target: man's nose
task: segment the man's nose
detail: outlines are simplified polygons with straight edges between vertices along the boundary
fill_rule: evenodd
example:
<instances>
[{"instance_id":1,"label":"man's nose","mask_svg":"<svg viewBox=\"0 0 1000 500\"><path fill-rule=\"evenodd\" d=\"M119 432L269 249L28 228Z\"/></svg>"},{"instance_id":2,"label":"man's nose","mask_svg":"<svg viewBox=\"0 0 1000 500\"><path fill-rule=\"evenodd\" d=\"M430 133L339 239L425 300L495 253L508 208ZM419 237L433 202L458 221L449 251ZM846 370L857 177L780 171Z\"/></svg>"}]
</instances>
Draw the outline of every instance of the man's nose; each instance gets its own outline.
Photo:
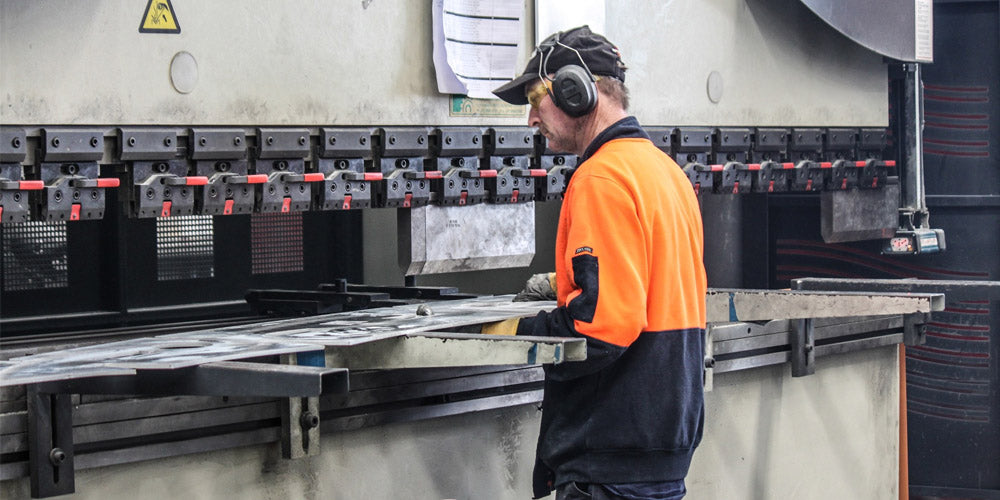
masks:
<instances>
[{"instance_id":1,"label":"man's nose","mask_svg":"<svg viewBox=\"0 0 1000 500\"><path fill-rule=\"evenodd\" d=\"M532 106L529 111L528 120L528 124L530 127L537 128L541 122L537 109Z\"/></svg>"}]
</instances>

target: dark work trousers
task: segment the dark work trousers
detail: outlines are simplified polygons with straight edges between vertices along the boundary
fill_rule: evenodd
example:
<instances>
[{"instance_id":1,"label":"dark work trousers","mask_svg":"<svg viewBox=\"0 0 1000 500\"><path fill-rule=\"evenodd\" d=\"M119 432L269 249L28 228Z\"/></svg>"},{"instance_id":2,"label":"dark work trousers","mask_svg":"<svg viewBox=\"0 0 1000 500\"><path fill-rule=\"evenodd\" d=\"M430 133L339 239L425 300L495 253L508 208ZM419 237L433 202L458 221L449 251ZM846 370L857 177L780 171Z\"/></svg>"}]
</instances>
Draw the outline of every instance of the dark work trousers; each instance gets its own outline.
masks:
<instances>
[{"instance_id":1,"label":"dark work trousers","mask_svg":"<svg viewBox=\"0 0 1000 500\"><path fill-rule=\"evenodd\" d=\"M679 481L673 485L664 485L671 487L666 491L658 491L648 496L620 496L611 492L600 484L591 484L572 482L566 484L559 488L556 493L556 500L643 500L647 499L664 500L682 500L686 493L683 481Z\"/></svg>"}]
</instances>

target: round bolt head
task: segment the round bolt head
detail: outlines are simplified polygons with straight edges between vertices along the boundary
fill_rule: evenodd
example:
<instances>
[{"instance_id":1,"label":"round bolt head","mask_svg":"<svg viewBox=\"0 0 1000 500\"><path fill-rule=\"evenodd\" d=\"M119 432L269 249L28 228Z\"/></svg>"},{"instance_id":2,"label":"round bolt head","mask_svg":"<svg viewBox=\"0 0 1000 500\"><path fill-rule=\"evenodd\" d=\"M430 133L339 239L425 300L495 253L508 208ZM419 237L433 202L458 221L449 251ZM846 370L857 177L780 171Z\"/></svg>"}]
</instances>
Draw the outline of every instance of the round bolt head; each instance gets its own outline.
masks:
<instances>
[{"instance_id":1,"label":"round bolt head","mask_svg":"<svg viewBox=\"0 0 1000 500\"><path fill-rule=\"evenodd\" d=\"M49 459L52 464L58 466L62 464L67 458L66 453L61 449L57 447L52 449L49 454Z\"/></svg>"}]
</instances>

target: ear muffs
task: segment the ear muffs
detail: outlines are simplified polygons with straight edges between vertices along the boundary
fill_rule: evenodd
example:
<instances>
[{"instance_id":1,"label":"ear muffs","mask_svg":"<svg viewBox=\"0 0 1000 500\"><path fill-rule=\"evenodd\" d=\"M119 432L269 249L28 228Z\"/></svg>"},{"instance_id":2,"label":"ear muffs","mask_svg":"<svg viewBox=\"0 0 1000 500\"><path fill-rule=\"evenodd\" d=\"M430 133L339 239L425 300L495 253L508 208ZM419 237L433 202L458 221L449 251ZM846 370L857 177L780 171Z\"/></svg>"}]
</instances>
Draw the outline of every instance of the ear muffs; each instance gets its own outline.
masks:
<instances>
[{"instance_id":1,"label":"ear muffs","mask_svg":"<svg viewBox=\"0 0 1000 500\"><path fill-rule=\"evenodd\" d=\"M570 116L578 117L588 114L596 107L598 96L596 85L589 71L578 65L567 65L557 71L552 80L552 97L556 106Z\"/></svg>"}]
</instances>

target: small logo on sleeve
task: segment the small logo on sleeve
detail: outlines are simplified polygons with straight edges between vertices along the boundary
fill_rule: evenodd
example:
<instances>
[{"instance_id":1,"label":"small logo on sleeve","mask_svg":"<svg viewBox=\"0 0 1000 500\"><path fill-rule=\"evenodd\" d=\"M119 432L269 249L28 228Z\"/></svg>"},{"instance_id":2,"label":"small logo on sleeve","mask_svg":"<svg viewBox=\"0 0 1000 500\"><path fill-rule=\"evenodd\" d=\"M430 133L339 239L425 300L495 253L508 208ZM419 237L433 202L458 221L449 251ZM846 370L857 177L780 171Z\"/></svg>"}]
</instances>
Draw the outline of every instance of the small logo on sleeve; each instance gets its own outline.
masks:
<instances>
[{"instance_id":1,"label":"small logo on sleeve","mask_svg":"<svg viewBox=\"0 0 1000 500\"><path fill-rule=\"evenodd\" d=\"M586 253L593 253L593 249L591 247L583 246L585 247L580 247L575 250L575 254Z\"/></svg>"}]
</instances>

